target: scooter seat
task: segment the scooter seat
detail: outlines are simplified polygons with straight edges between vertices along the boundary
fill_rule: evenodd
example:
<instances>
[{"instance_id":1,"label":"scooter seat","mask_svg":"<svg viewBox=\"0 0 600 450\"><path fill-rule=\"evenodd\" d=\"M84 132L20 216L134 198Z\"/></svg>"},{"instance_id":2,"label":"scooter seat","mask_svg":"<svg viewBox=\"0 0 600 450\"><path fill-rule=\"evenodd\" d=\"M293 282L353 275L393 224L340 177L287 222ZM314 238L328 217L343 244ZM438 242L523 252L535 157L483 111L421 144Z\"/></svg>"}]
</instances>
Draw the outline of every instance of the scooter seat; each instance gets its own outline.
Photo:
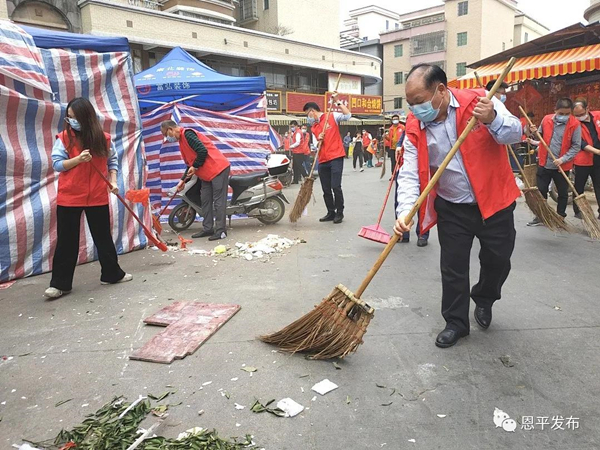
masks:
<instances>
[{"instance_id":1,"label":"scooter seat","mask_svg":"<svg viewBox=\"0 0 600 450\"><path fill-rule=\"evenodd\" d=\"M235 190L237 188L246 188L255 185L268 176L268 172L260 172L258 173L253 173L249 174L237 175L230 177L229 181L229 185Z\"/></svg>"}]
</instances>

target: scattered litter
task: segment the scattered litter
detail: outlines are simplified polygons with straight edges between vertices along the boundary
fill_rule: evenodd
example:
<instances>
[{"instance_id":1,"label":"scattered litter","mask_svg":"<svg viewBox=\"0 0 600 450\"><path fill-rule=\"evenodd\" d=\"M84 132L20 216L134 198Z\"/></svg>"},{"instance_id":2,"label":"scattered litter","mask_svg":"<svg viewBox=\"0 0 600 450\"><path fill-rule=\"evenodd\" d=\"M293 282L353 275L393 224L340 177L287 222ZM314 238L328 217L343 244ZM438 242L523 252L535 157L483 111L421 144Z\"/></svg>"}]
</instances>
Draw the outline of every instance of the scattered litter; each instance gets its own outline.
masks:
<instances>
[{"instance_id":1,"label":"scattered litter","mask_svg":"<svg viewBox=\"0 0 600 450\"><path fill-rule=\"evenodd\" d=\"M320 395L324 395L338 388L338 386L334 383L327 379L324 379L324 380L316 384L312 387L312 390L320 394Z\"/></svg>"},{"instance_id":2,"label":"scattered litter","mask_svg":"<svg viewBox=\"0 0 600 450\"><path fill-rule=\"evenodd\" d=\"M554 310L561 311L562 311L561 307L560 306L556 306L555 305Z\"/></svg>"},{"instance_id":3,"label":"scattered litter","mask_svg":"<svg viewBox=\"0 0 600 450\"><path fill-rule=\"evenodd\" d=\"M87 403L83 404L81 406L83 409L83 407L87 407L90 405Z\"/></svg>"},{"instance_id":4,"label":"scattered litter","mask_svg":"<svg viewBox=\"0 0 600 450\"><path fill-rule=\"evenodd\" d=\"M500 360L505 367L514 367L514 363L511 360L510 356L508 355L504 355L499 357Z\"/></svg>"},{"instance_id":5,"label":"scattered litter","mask_svg":"<svg viewBox=\"0 0 600 450\"><path fill-rule=\"evenodd\" d=\"M316 396L312 396L314 397L310 400L313 402L317 400L317 397Z\"/></svg>"},{"instance_id":6,"label":"scattered litter","mask_svg":"<svg viewBox=\"0 0 600 450\"><path fill-rule=\"evenodd\" d=\"M278 407L274 408L269 407L276 399L272 399L264 405L257 399L250 409L252 412L257 413L267 412L280 417L286 417L286 412Z\"/></svg>"},{"instance_id":7,"label":"scattered litter","mask_svg":"<svg viewBox=\"0 0 600 450\"><path fill-rule=\"evenodd\" d=\"M387 402L389 403L384 403L380 405L382 406L386 406L386 407L391 405L394 403L392 402Z\"/></svg>"},{"instance_id":8,"label":"scattered litter","mask_svg":"<svg viewBox=\"0 0 600 450\"><path fill-rule=\"evenodd\" d=\"M200 415L204 414L204 410L200 410L199 412L198 410L198 415Z\"/></svg>"},{"instance_id":9,"label":"scattered litter","mask_svg":"<svg viewBox=\"0 0 600 450\"><path fill-rule=\"evenodd\" d=\"M448 416L445 414L437 414L437 417L442 418L444 418Z\"/></svg>"},{"instance_id":10,"label":"scattered litter","mask_svg":"<svg viewBox=\"0 0 600 450\"><path fill-rule=\"evenodd\" d=\"M300 378L305 378L311 376L308 374L304 374L300 376L298 377Z\"/></svg>"},{"instance_id":11,"label":"scattered litter","mask_svg":"<svg viewBox=\"0 0 600 450\"><path fill-rule=\"evenodd\" d=\"M219 245L214 248L215 255L216 254L222 254L226 253L228 249L227 248L225 245Z\"/></svg>"},{"instance_id":12,"label":"scattered litter","mask_svg":"<svg viewBox=\"0 0 600 450\"><path fill-rule=\"evenodd\" d=\"M231 381L235 381L234 382L239 380L239 378L237 377L233 377L235 378L231 378Z\"/></svg>"},{"instance_id":13,"label":"scattered litter","mask_svg":"<svg viewBox=\"0 0 600 450\"><path fill-rule=\"evenodd\" d=\"M73 400L72 398L70 399L69 399L57 402L55 405L55 407L58 407L64 404Z\"/></svg>"},{"instance_id":14,"label":"scattered litter","mask_svg":"<svg viewBox=\"0 0 600 450\"><path fill-rule=\"evenodd\" d=\"M444 364L443 368L447 371L449 371L449 370Z\"/></svg>"},{"instance_id":15,"label":"scattered litter","mask_svg":"<svg viewBox=\"0 0 600 450\"><path fill-rule=\"evenodd\" d=\"M0 283L0 290L2 290L10 288L16 281L17 280L11 280L13 281L9 281L2 283Z\"/></svg>"},{"instance_id":16,"label":"scattered litter","mask_svg":"<svg viewBox=\"0 0 600 450\"><path fill-rule=\"evenodd\" d=\"M153 415L160 418L164 417L169 413L167 413L169 405L160 405L156 407L151 411Z\"/></svg>"},{"instance_id":17,"label":"scattered litter","mask_svg":"<svg viewBox=\"0 0 600 450\"><path fill-rule=\"evenodd\" d=\"M334 362L332 363L336 370L342 370L342 368L341 365L340 367L338 363Z\"/></svg>"},{"instance_id":18,"label":"scattered litter","mask_svg":"<svg viewBox=\"0 0 600 450\"><path fill-rule=\"evenodd\" d=\"M148 398L149 398L158 402L162 401L164 399L170 395L176 393L176 391L167 391L159 396L155 396L151 394L148 394ZM140 398L134 402L134 405L142 399L142 396L140 396Z\"/></svg>"},{"instance_id":19,"label":"scattered litter","mask_svg":"<svg viewBox=\"0 0 600 450\"><path fill-rule=\"evenodd\" d=\"M240 423L236 423L236 427L240 427L242 425Z\"/></svg>"},{"instance_id":20,"label":"scattered litter","mask_svg":"<svg viewBox=\"0 0 600 450\"><path fill-rule=\"evenodd\" d=\"M415 443L416 443L416 440L414 439L408 439L408 442Z\"/></svg>"},{"instance_id":21,"label":"scattered litter","mask_svg":"<svg viewBox=\"0 0 600 450\"><path fill-rule=\"evenodd\" d=\"M234 403L235 409L240 410L246 409L244 408L246 407L237 403Z\"/></svg>"},{"instance_id":22,"label":"scattered litter","mask_svg":"<svg viewBox=\"0 0 600 450\"><path fill-rule=\"evenodd\" d=\"M194 427L190 429L189 429L184 432L180 433L177 438L178 441L183 440L189 437L194 436L199 434L204 430L200 427Z\"/></svg>"},{"instance_id":23,"label":"scattered litter","mask_svg":"<svg viewBox=\"0 0 600 450\"><path fill-rule=\"evenodd\" d=\"M284 398L277 403L277 408L285 412L285 417L293 417L297 415L303 411L304 407L296 402L290 398Z\"/></svg>"},{"instance_id":24,"label":"scattered litter","mask_svg":"<svg viewBox=\"0 0 600 450\"><path fill-rule=\"evenodd\" d=\"M376 382L376 386L379 388L380 388L384 389L388 387L387 386L377 383Z\"/></svg>"},{"instance_id":25,"label":"scattered litter","mask_svg":"<svg viewBox=\"0 0 600 450\"><path fill-rule=\"evenodd\" d=\"M346 404L350 404L351 403L351 399L350 396L347 396L346 400Z\"/></svg>"},{"instance_id":26,"label":"scattered litter","mask_svg":"<svg viewBox=\"0 0 600 450\"><path fill-rule=\"evenodd\" d=\"M256 372L258 369L254 367L250 366L245 366L240 369L249 373Z\"/></svg>"},{"instance_id":27,"label":"scattered litter","mask_svg":"<svg viewBox=\"0 0 600 450\"><path fill-rule=\"evenodd\" d=\"M268 258L274 254L284 252L282 251L302 242L301 240L291 240L277 235L269 234L264 238L256 242L244 242L246 243L237 242L234 248L228 248L224 245L219 245L210 251L195 249L189 249L188 252L191 255L197 255L213 257L217 255L228 257L243 258L250 262L255 259Z\"/></svg>"},{"instance_id":28,"label":"scattered litter","mask_svg":"<svg viewBox=\"0 0 600 450\"><path fill-rule=\"evenodd\" d=\"M19 450L43 450L37 447L33 447L27 443L25 443L20 445L14 444L11 446Z\"/></svg>"},{"instance_id":29,"label":"scattered litter","mask_svg":"<svg viewBox=\"0 0 600 450\"><path fill-rule=\"evenodd\" d=\"M203 386L207 386L213 383L211 382L213 381L209 381L205 382L201 385Z\"/></svg>"}]
</instances>

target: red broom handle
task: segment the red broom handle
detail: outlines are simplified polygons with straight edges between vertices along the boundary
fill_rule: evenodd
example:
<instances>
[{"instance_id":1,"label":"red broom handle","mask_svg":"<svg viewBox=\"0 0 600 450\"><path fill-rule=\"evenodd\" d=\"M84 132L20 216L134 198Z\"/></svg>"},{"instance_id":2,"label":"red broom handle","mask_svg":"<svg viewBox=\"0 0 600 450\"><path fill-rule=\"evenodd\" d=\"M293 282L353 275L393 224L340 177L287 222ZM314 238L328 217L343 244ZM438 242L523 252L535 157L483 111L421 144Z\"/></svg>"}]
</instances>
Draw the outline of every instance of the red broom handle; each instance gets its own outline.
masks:
<instances>
[{"instance_id":1,"label":"red broom handle","mask_svg":"<svg viewBox=\"0 0 600 450\"><path fill-rule=\"evenodd\" d=\"M120 194L116 193L115 194L120 201L140 225L148 239L157 247L165 253L168 249L165 243L157 239L153 233L145 226L137 215L132 209L126 202ZM110 182L102 173L97 167L91 164L91 166L107 185L108 187L112 189L112 185Z\"/></svg>"},{"instance_id":2,"label":"red broom handle","mask_svg":"<svg viewBox=\"0 0 600 450\"><path fill-rule=\"evenodd\" d=\"M380 212L379 217L377 222L377 226L381 225L380 224L385 211L386 206L390 195L395 178L399 170L400 166L400 158L398 156L395 168L391 178L385 198L382 208Z\"/></svg>"},{"instance_id":3,"label":"red broom handle","mask_svg":"<svg viewBox=\"0 0 600 450\"><path fill-rule=\"evenodd\" d=\"M170 198L168 202L164 208L162 209L158 215L159 218L162 217L162 216L170 205L176 196L178 192L177 189ZM191 178L192 177L187 177L184 179L184 183L187 183Z\"/></svg>"}]
</instances>

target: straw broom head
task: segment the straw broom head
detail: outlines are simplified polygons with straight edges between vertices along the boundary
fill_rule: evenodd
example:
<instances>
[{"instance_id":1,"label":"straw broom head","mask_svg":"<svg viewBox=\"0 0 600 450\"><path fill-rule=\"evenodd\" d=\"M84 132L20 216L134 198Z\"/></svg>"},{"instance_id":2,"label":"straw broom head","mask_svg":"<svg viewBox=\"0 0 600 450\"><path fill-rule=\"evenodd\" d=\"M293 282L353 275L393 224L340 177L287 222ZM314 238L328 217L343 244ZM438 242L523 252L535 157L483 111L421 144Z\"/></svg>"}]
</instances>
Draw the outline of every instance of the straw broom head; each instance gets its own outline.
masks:
<instances>
[{"instance_id":1,"label":"straw broom head","mask_svg":"<svg viewBox=\"0 0 600 450\"><path fill-rule=\"evenodd\" d=\"M310 200L313 192L314 178L311 176L304 180L292 209L289 215L289 218L292 223L296 223L299 219Z\"/></svg>"},{"instance_id":2,"label":"straw broom head","mask_svg":"<svg viewBox=\"0 0 600 450\"><path fill-rule=\"evenodd\" d=\"M585 194L580 194L582 195L577 196L574 200L580 210L585 228L591 238L595 240L600 240L600 224L595 215L589 203L585 197Z\"/></svg>"}]
</instances>

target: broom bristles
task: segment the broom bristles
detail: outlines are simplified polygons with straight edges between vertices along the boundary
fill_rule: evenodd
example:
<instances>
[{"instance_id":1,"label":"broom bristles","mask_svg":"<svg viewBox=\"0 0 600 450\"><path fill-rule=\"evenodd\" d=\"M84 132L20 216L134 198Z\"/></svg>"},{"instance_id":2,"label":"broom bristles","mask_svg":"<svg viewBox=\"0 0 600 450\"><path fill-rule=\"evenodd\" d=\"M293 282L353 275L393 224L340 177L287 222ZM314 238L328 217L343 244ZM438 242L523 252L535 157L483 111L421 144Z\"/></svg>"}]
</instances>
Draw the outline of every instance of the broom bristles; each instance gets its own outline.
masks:
<instances>
[{"instance_id":1,"label":"broom bristles","mask_svg":"<svg viewBox=\"0 0 600 450\"><path fill-rule=\"evenodd\" d=\"M573 231L567 222L553 209L548 204L537 187L531 187L523 190L526 203L529 208L536 217L548 228L552 231L566 231L568 232Z\"/></svg>"},{"instance_id":2,"label":"broom bristles","mask_svg":"<svg viewBox=\"0 0 600 450\"><path fill-rule=\"evenodd\" d=\"M595 240L600 240L600 224L596 218L591 206L587 200L585 194L581 194L574 199L575 203L579 207L585 228L590 237Z\"/></svg>"},{"instance_id":3,"label":"broom bristles","mask_svg":"<svg viewBox=\"0 0 600 450\"><path fill-rule=\"evenodd\" d=\"M380 179L383 179L386 173L386 151L384 148L383 159L382 168L380 176Z\"/></svg>"},{"instance_id":4,"label":"broom bristles","mask_svg":"<svg viewBox=\"0 0 600 450\"><path fill-rule=\"evenodd\" d=\"M281 350L292 353L300 352L309 353L311 359L328 359L337 357L342 358L355 351L362 342L362 338L373 315L373 309L357 298L343 285L338 285L333 292L311 311L279 331L272 334L258 337L264 342L278 346Z\"/></svg>"},{"instance_id":5,"label":"broom bristles","mask_svg":"<svg viewBox=\"0 0 600 450\"><path fill-rule=\"evenodd\" d=\"M313 176L310 176L304 180L301 186L297 197L291 211L290 210L289 218L292 223L294 223L298 221L309 202L312 196L314 180Z\"/></svg>"}]
</instances>

